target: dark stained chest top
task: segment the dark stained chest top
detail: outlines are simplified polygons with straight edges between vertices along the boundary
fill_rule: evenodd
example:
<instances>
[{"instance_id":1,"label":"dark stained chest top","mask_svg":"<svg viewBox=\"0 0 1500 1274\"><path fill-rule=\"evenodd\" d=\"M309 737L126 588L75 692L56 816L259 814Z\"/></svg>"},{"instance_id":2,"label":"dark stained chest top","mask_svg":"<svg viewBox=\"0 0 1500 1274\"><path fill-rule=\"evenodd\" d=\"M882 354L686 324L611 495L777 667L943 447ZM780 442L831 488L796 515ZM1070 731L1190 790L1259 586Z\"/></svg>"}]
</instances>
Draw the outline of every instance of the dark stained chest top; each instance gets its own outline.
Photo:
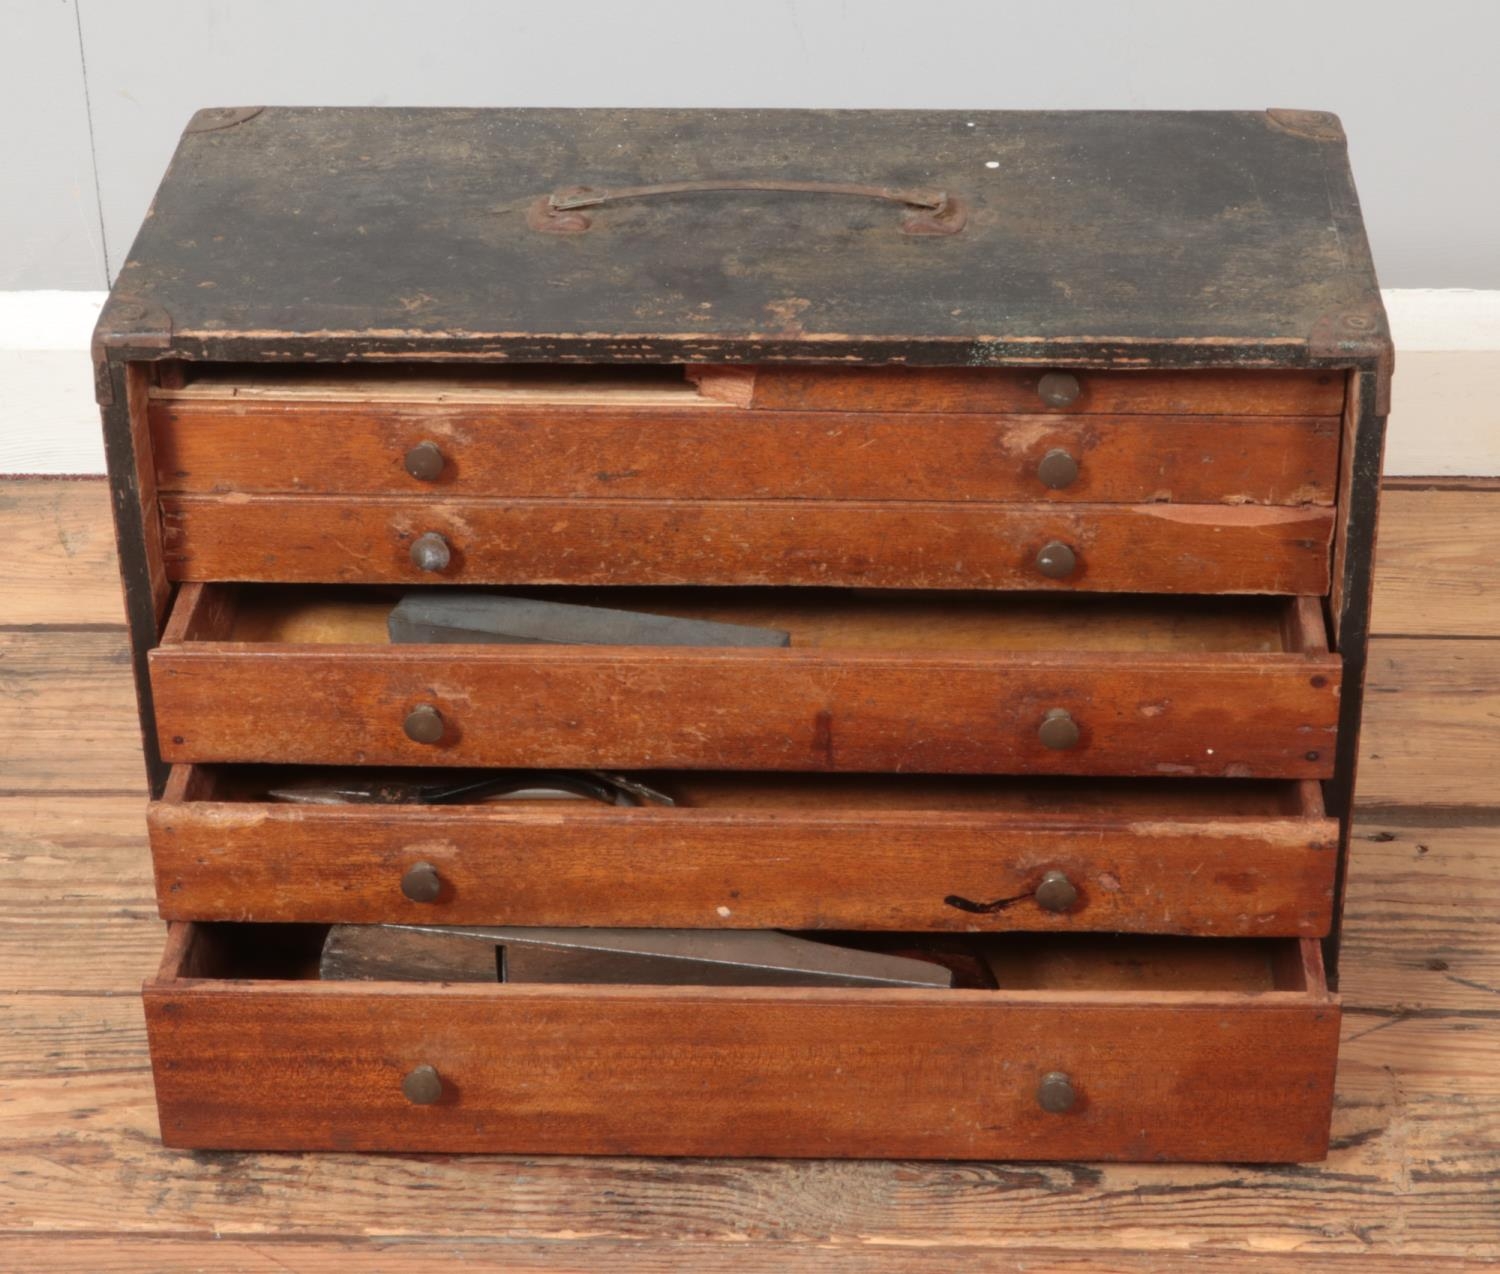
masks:
<instances>
[{"instance_id":1,"label":"dark stained chest top","mask_svg":"<svg viewBox=\"0 0 1500 1274\"><path fill-rule=\"evenodd\" d=\"M961 365L1063 359L1113 363L1301 365L1374 359L1389 347L1386 326L1337 119L1313 112L834 112L812 111L305 109L202 111L189 126L99 325L105 346L164 347L201 359L484 355L516 359L851 360ZM618 197L577 211L553 206L547 197L581 187ZM631 192L676 183L738 188ZM898 200L825 187L880 187ZM909 233L926 219L947 233Z\"/></svg>"}]
</instances>

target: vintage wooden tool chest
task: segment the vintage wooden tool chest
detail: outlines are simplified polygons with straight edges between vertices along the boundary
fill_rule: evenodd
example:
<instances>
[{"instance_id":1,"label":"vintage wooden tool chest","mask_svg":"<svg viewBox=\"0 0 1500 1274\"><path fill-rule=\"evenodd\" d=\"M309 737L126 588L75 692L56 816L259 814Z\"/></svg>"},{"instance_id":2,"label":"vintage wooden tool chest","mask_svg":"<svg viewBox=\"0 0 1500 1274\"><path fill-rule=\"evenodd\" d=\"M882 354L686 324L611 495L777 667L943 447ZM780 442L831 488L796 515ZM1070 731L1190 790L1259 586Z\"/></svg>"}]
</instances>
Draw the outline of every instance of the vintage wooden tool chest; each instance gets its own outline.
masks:
<instances>
[{"instance_id":1,"label":"vintage wooden tool chest","mask_svg":"<svg viewBox=\"0 0 1500 1274\"><path fill-rule=\"evenodd\" d=\"M1150 113L387 110L242 108L195 115L97 328L96 360L153 800L148 815L167 954L144 994L164 1140L186 1147L1062 1159L1307 1160L1325 1153L1337 1050L1336 941L1354 776L1390 343L1337 118L1317 112ZM949 989L319 980L318 951L330 924L781 929L918 952L979 973ZM390 643L385 618L401 596L455 586L785 630L786 648ZM475 800L444 804L282 803L278 785L381 768L621 770L672 792L674 807Z\"/></svg>"}]
</instances>

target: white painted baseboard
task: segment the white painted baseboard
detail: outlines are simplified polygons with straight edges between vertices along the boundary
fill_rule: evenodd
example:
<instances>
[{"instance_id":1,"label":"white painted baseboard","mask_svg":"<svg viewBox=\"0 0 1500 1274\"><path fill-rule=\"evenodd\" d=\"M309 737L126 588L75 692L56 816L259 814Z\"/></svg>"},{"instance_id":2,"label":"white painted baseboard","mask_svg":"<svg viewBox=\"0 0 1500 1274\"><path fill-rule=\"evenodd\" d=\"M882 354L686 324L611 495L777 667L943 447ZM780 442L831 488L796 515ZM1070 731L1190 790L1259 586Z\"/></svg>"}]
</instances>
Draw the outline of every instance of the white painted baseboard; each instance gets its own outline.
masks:
<instances>
[{"instance_id":1,"label":"white painted baseboard","mask_svg":"<svg viewBox=\"0 0 1500 1274\"><path fill-rule=\"evenodd\" d=\"M1430 290L1385 290L1396 355L1385 465L1387 475L1500 476L1500 291Z\"/></svg>"},{"instance_id":2,"label":"white painted baseboard","mask_svg":"<svg viewBox=\"0 0 1500 1274\"><path fill-rule=\"evenodd\" d=\"M89 350L91 334L106 295L102 292L25 291L0 293L0 474L103 474L104 453Z\"/></svg>"},{"instance_id":3,"label":"white painted baseboard","mask_svg":"<svg viewBox=\"0 0 1500 1274\"><path fill-rule=\"evenodd\" d=\"M1386 472L1391 475L1500 476L1500 291L1398 290L1384 292L1397 350ZM105 295L100 292L0 292L0 474L98 474L105 469L88 349L90 334Z\"/></svg>"}]
</instances>

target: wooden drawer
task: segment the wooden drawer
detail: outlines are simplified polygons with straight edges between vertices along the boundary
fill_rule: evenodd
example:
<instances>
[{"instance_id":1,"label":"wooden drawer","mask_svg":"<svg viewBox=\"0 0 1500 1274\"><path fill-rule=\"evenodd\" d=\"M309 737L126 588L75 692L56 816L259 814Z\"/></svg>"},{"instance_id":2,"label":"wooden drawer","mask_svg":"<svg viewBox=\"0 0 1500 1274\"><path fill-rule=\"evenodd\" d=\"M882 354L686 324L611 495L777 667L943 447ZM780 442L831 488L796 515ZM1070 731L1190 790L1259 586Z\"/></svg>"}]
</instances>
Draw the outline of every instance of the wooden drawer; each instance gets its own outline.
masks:
<instances>
[{"instance_id":1,"label":"wooden drawer","mask_svg":"<svg viewBox=\"0 0 1500 1274\"><path fill-rule=\"evenodd\" d=\"M476 372L332 368L274 375L233 368L199 374L185 387L153 389L149 413L158 489L169 495L300 494L529 499L803 500L1328 505L1334 500L1342 391L1336 377L1214 374L1083 373L1077 410L1049 408L1035 393L1035 373L899 372L899 388L877 370L761 372L758 394L778 405L752 405L743 377L717 378L693 368L705 392L683 378L683 369L533 368ZM1077 470L1071 479L1041 463L1060 449ZM200 518L213 504L175 503L181 517Z\"/></svg>"},{"instance_id":2,"label":"wooden drawer","mask_svg":"<svg viewBox=\"0 0 1500 1274\"><path fill-rule=\"evenodd\" d=\"M613 808L586 802L533 801L425 806L303 805L271 801L271 787L310 774L269 767L178 767L148 815L160 911L166 919L583 926L998 931L1117 931L1240 936L1322 936L1329 930L1339 825L1325 816L1315 782L1010 780L989 778L662 773L643 777L678 800L677 807ZM438 895L407 898L403 877L423 862L436 871ZM1053 873L1063 874L1073 901L1037 889Z\"/></svg>"},{"instance_id":3,"label":"wooden drawer","mask_svg":"<svg viewBox=\"0 0 1500 1274\"><path fill-rule=\"evenodd\" d=\"M1038 373L951 370L687 369L681 367L449 369L296 369L269 375L242 368L209 370L179 389L155 389L149 408L168 575L181 581L723 584L1309 594L1327 591L1343 383L1332 373L1077 373L1080 396L1069 408L1049 408L1037 394ZM413 561L412 542L427 533L444 537L448 562L430 574ZM1059 543L1072 555L1060 574L1045 573L1038 556ZM1042 461L1065 452L1062 478Z\"/></svg>"},{"instance_id":4,"label":"wooden drawer","mask_svg":"<svg viewBox=\"0 0 1500 1274\"><path fill-rule=\"evenodd\" d=\"M1344 377L1338 371L1224 370L1098 370L1086 369L785 365L689 367L685 374L706 396L755 409L992 412L1045 412L1058 415L1119 413L1258 416L1339 415L1344 403ZM1069 402L1057 402L1047 393L1049 372L1066 374L1074 383L1061 387L1076 394Z\"/></svg>"},{"instance_id":5,"label":"wooden drawer","mask_svg":"<svg viewBox=\"0 0 1500 1274\"><path fill-rule=\"evenodd\" d=\"M144 991L163 1141L172 1146L233 1149L1103 1160L1298 1161L1325 1154L1338 1032L1338 1003L1326 990L1318 944L1313 940L1057 939L1016 936L982 939L1001 989L899 990L317 982L310 978L321 930L179 924L172 926L160 975ZM414 1106L402 1093L402 1078L422 1065L436 1068L443 1086L435 1104ZM1039 1103L1042 1080L1064 1074L1072 1106L1053 1113Z\"/></svg>"},{"instance_id":6,"label":"wooden drawer","mask_svg":"<svg viewBox=\"0 0 1500 1274\"><path fill-rule=\"evenodd\" d=\"M718 649L563 646L389 646L384 625L394 595L345 590L196 585L181 588L161 646L151 653L151 679L161 753L170 762L504 766L1326 778L1332 773L1341 663L1329 652L1319 599L1008 598L991 594L879 596L798 590L609 590L568 592L568 598L780 628L792 632L790 649ZM407 715L419 707L438 711L444 728L436 743L415 742L404 733ZM1067 714L1077 737L1067 746L1046 746L1048 714Z\"/></svg>"},{"instance_id":7,"label":"wooden drawer","mask_svg":"<svg viewBox=\"0 0 1500 1274\"><path fill-rule=\"evenodd\" d=\"M1330 583L1331 508L1152 504L1026 505L842 501L488 500L452 498L162 495L165 570L171 580L324 583L427 583L860 586L896 589L1092 590L1101 592L1322 594ZM414 542L427 534L442 536L449 562L441 571L426 572L413 561ZM1061 578L1045 575L1041 559L1053 544L1065 546L1073 564Z\"/></svg>"}]
</instances>

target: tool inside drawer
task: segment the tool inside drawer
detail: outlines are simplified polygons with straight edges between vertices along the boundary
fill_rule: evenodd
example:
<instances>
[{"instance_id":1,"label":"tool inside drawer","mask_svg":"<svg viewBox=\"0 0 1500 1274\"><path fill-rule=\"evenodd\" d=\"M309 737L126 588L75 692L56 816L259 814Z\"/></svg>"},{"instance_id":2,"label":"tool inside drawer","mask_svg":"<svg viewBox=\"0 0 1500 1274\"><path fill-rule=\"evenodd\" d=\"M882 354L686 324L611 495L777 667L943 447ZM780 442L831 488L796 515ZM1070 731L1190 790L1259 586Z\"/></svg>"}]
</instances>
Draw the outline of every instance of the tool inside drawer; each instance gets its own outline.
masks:
<instances>
[{"instance_id":1,"label":"tool inside drawer","mask_svg":"<svg viewBox=\"0 0 1500 1274\"><path fill-rule=\"evenodd\" d=\"M416 594L360 586L185 585L150 664L161 753L170 762L209 762L579 768L1074 774L1254 778L1327 778L1337 729L1340 661L1328 651L1320 598L1023 596L972 592L938 595L814 589L544 589L515 594L570 609L606 606L634 617L751 630L753 646L575 643L554 627L551 641L498 637L477 622L473 640L449 626L427 640L393 642L393 617ZM458 596L439 589L424 593L429 609Z\"/></svg>"},{"instance_id":2,"label":"tool inside drawer","mask_svg":"<svg viewBox=\"0 0 1500 1274\"><path fill-rule=\"evenodd\" d=\"M484 769L190 765L177 767L148 817L161 914L175 919L491 925L980 931L1124 931L1252 937L1327 933L1338 835L1315 782L659 771L599 774Z\"/></svg>"},{"instance_id":3,"label":"tool inside drawer","mask_svg":"<svg viewBox=\"0 0 1500 1274\"><path fill-rule=\"evenodd\" d=\"M1323 1153L1340 1019L1315 940L936 938L893 933L876 950L953 974L954 986L822 986L502 982L492 947L486 981L319 980L326 927L173 924L159 975L145 987L145 1012L164 1135L172 1144L278 1148L316 1147L617 1154L627 1132L653 1153L713 1154L730 1128L739 1154L809 1154L809 1128L819 1153L981 1158L1156 1159L1167 1151L1212 1158L1297 1159ZM820 935L858 951L866 938L845 933Z\"/></svg>"},{"instance_id":4,"label":"tool inside drawer","mask_svg":"<svg viewBox=\"0 0 1500 1274\"><path fill-rule=\"evenodd\" d=\"M483 806L499 811L525 809L568 818L593 812L623 814L622 805L653 816L754 813L798 815L890 812L1004 814L1021 821L1057 819L1116 823L1127 820L1323 819L1318 785L1307 781L1021 777L997 775L764 773L724 771L636 771L618 776L666 799L609 802L584 794L543 789L537 770L250 765L177 766L160 805L186 809L199 804L320 806L445 807Z\"/></svg>"},{"instance_id":5,"label":"tool inside drawer","mask_svg":"<svg viewBox=\"0 0 1500 1274\"><path fill-rule=\"evenodd\" d=\"M1293 939L1245 940L1121 935L991 935L875 934L850 931L795 935L809 942L845 951L891 955L948 970L953 990L1084 992L1144 992L1194 991L1251 994L1282 991L1324 994L1317 961L1308 957L1317 944ZM386 978L336 972L329 978L320 976L332 927L321 925L202 923L191 926L191 939L177 969L162 969L164 980L326 981L356 983L378 981L503 982L504 959L489 955L493 973L481 980L460 969L458 977L445 978L429 965L416 977L403 969L404 952L395 951ZM685 959L680 986L724 985L694 976L702 968ZM476 946L504 948L503 937L490 944L483 936L469 940ZM400 934L400 927L345 926L374 934L383 928ZM609 984L608 975L589 978L590 983ZM845 986L850 993L883 988ZM456 934L484 933L480 930L454 929ZM739 985L756 986L753 975ZM425 927L424 933L441 933L438 927Z\"/></svg>"},{"instance_id":6,"label":"tool inside drawer","mask_svg":"<svg viewBox=\"0 0 1500 1274\"><path fill-rule=\"evenodd\" d=\"M1015 594L984 592L937 593L803 588L581 588L462 590L465 598L523 599L785 633L792 649L1142 653L1319 652L1327 649L1321 605L1315 598ZM392 613L404 602L422 598L441 604L457 590L368 588L359 586L215 584L183 587L166 640L294 644L389 644ZM497 638L476 632L474 642L492 642ZM570 644L564 632L550 639L557 644Z\"/></svg>"}]
</instances>

